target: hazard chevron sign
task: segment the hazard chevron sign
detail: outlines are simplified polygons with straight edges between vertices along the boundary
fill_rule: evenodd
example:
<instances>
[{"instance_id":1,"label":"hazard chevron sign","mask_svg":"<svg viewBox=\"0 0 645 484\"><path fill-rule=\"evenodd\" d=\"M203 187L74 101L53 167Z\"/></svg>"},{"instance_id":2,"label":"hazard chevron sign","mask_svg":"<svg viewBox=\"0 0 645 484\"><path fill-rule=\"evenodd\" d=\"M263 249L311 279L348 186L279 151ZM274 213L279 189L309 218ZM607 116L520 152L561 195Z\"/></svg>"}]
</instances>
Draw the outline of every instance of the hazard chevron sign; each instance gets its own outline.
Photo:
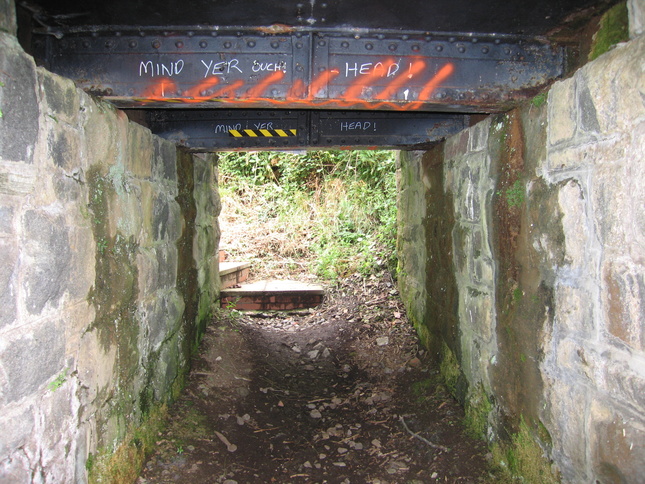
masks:
<instances>
[{"instance_id":1,"label":"hazard chevron sign","mask_svg":"<svg viewBox=\"0 0 645 484\"><path fill-rule=\"evenodd\" d=\"M257 130L249 129L242 130L229 130L229 135L235 137L289 137L297 135L297 129L276 129L272 130L264 129Z\"/></svg>"}]
</instances>

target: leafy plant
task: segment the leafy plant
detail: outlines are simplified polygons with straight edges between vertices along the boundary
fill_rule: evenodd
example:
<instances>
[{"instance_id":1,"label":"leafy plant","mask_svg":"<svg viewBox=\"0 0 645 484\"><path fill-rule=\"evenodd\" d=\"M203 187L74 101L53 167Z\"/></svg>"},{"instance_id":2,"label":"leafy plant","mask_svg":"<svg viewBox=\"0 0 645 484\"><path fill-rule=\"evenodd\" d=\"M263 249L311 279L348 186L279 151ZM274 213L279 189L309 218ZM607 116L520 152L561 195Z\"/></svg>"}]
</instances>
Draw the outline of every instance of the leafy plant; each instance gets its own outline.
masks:
<instances>
[{"instance_id":1,"label":"leafy plant","mask_svg":"<svg viewBox=\"0 0 645 484\"><path fill-rule=\"evenodd\" d=\"M505 197L509 208L520 207L524 203L525 197L525 190L522 181L518 179L514 183L511 187L507 188L505 192Z\"/></svg>"},{"instance_id":2,"label":"leafy plant","mask_svg":"<svg viewBox=\"0 0 645 484\"><path fill-rule=\"evenodd\" d=\"M55 391L61 387L66 382L67 378L67 369L66 369L58 375L53 381L49 383L48 387L51 392Z\"/></svg>"}]
</instances>

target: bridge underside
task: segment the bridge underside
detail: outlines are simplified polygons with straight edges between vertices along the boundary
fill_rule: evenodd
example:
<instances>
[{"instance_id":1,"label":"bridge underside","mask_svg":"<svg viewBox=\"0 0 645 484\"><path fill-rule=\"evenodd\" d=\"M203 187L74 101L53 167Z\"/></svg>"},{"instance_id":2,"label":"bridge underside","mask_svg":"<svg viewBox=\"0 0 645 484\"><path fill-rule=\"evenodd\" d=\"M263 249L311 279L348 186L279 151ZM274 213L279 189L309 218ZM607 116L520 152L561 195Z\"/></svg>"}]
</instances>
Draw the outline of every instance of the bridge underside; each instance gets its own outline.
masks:
<instances>
[{"instance_id":1,"label":"bridge underside","mask_svg":"<svg viewBox=\"0 0 645 484\"><path fill-rule=\"evenodd\" d=\"M123 0L88 8L79 1L41 2L39 6L30 5L33 54L50 70L74 80L78 86L125 109L147 109L146 124L156 133L196 150L374 146L413 148L436 142L468 125L468 114L499 112L535 94L566 71L567 48L548 41L544 34L567 14L595 2L581 0L546 0L535 6L521 0L479 2L406 0L395 2L353 0L304 3L286 0L261 6L252 1L236 3L189 0L179 8L167 0L145 6Z\"/></svg>"}]
</instances>

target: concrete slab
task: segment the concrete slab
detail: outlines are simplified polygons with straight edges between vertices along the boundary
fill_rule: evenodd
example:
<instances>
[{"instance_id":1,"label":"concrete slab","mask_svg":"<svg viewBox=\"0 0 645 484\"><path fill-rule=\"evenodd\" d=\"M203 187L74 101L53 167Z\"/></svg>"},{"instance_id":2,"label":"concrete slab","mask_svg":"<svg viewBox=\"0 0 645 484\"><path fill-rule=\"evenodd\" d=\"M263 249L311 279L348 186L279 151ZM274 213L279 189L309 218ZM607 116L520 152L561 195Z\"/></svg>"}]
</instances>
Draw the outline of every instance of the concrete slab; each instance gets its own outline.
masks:
<instances>
[{"instance_id":1,"label":"concrete slab","mask_svg":"<svg viewBox=\"0 0 645 484\"><path fill-rule=\"evenodd\" d=\"M294 281L269 280L271 281L260 281L235 288L222 289L221 294L221 306L244 310L287 310L311 308L321 304L324 296L324 290L322 286Z\"/></svg>"},{"instance_id":2,"label":"concrete slab","mask_svg":"<svg viewBox=\"0 0 645 484\"><path fill-rule=\"evenodd\" d=\"M222 289L227 288L240 284L248 279L251 263L247 262L220 262L219 267L219 271Z\"/></svg>"}]
</instances>

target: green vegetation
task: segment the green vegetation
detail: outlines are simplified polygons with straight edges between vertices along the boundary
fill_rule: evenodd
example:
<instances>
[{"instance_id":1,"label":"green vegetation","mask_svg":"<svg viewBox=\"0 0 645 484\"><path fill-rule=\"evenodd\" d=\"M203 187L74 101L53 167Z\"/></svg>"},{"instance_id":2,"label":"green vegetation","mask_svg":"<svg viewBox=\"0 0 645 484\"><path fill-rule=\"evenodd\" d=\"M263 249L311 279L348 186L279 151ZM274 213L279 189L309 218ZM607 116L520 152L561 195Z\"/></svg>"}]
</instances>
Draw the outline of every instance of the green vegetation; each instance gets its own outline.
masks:
<instances>
[{"instance_id":1,"label":"green vegetation","mask_svg":"<svg viewBox=\"0 0 645 484\"><path fill-rule=\"evenodd\" d=\"M456 395L457 382L461 374L461 370L458 362L454 354L446 344L442 342L440 373L447 388L452 395Z\"/></svg>"},{"instance_id":2,"label":"green vegetation","mask_svg":"<svg viewBox=\"0 0 645 484\"><path fill-rule=\"evenodd\" d=\"M153 409L141 425L128 431L124 441L113 451L106 449L100 450L96 455L90 454L85 464L88 471L88 483L93 484L103 483L118 484L132 483L139 477L145 457L153 450L159 437L159 433L163 428L167 418L167 408L164 404Z\"/></svg>"},{"instance_id":3,"label":"green vegetation","mask_svg":"<svg viewBox=\"0 0 645 484\"><path fill-rule=\"evenodd\" d=\"M492 405L490 400L483 387L480 383L470 395L466 403L464 425L469 433L476 438L485 439L488 431L488 419L489 415L492 410Z\"/></svg>"},{"instance_id":4,"label":"green vegetation","mask_svg":"<svg viewBox=\"0 0 645 484\"><path fill-rule=\"evenodd\" d=\"M598 30L594 36L589 59L590 61L609 51L617 43L629 40L628 19L628 14L626 2L622 2L614 6L604 14L600 21Z\"/></svg>"},{"instance_id":5,"label":"green vegetation","mask_svg":"<svg viewBox=\"0 0 645 484\"><path fill-rule=\"evenodd\" d=\"M286 264L306 264L308 270L326 279L334 279L352 273L370 274L377 268L387 268L394 273L396 267L395 256L396 232L396 194L394 153L387 151L339 151L313 152L302 154L268 152L248 153L227 153L220 156L220 189L223 199L235 201L234 210L249 223L260 227L267 242L266 252L273 257L287 259Z\"/></svg>"},{"instance_id":6,"label":"green vegetation","mask_svg":"<svg viewBox=\"0 0 645 484\"><path fill-rule=\"evenodd\" d=\"M507 188L504 193L509 208L520 207L523 203L525 199L525 190L522 181L518 179L514 183L511 187ZM499 191L497 195L502 195Z\"/></svg>"},{"instance_id":7,"label":"green vegetation","mask_svg":"<svg viewBox=\"0 0 645 484\"><path fill-rule=\"evenodd\" d=\"M53 381L49 383L48 387L50 391L54 391L58 389L66 382L67 378L67 369L66 369L58 375Z\"/></svg>"},{"instance_id":8,"label":"green vegetation","mask_svg":"<svg viewBox=\"0 0 645 484\"><path fill-rule=\"evenodd\" d=\"M496 443L492 449L493 459L496 464L501 480L505 482L523 482L541 484L555 484L560 482L559 476L553 471L551 464L538 444L529 426L523 418L521 418L519 429L512 437L510 444Z\"/></svg>"},{"instance_id":9,"label":"green vegetation","mask_svg":"<svg viewBox=\"0 0 645 484\"><path fill-rule=\"evenodd\" d=\"M540 107L547 103L548 92L546 91L543 92L537 95L531 100L531 104L536 107Z\"/></svg>"}]
</instances>

